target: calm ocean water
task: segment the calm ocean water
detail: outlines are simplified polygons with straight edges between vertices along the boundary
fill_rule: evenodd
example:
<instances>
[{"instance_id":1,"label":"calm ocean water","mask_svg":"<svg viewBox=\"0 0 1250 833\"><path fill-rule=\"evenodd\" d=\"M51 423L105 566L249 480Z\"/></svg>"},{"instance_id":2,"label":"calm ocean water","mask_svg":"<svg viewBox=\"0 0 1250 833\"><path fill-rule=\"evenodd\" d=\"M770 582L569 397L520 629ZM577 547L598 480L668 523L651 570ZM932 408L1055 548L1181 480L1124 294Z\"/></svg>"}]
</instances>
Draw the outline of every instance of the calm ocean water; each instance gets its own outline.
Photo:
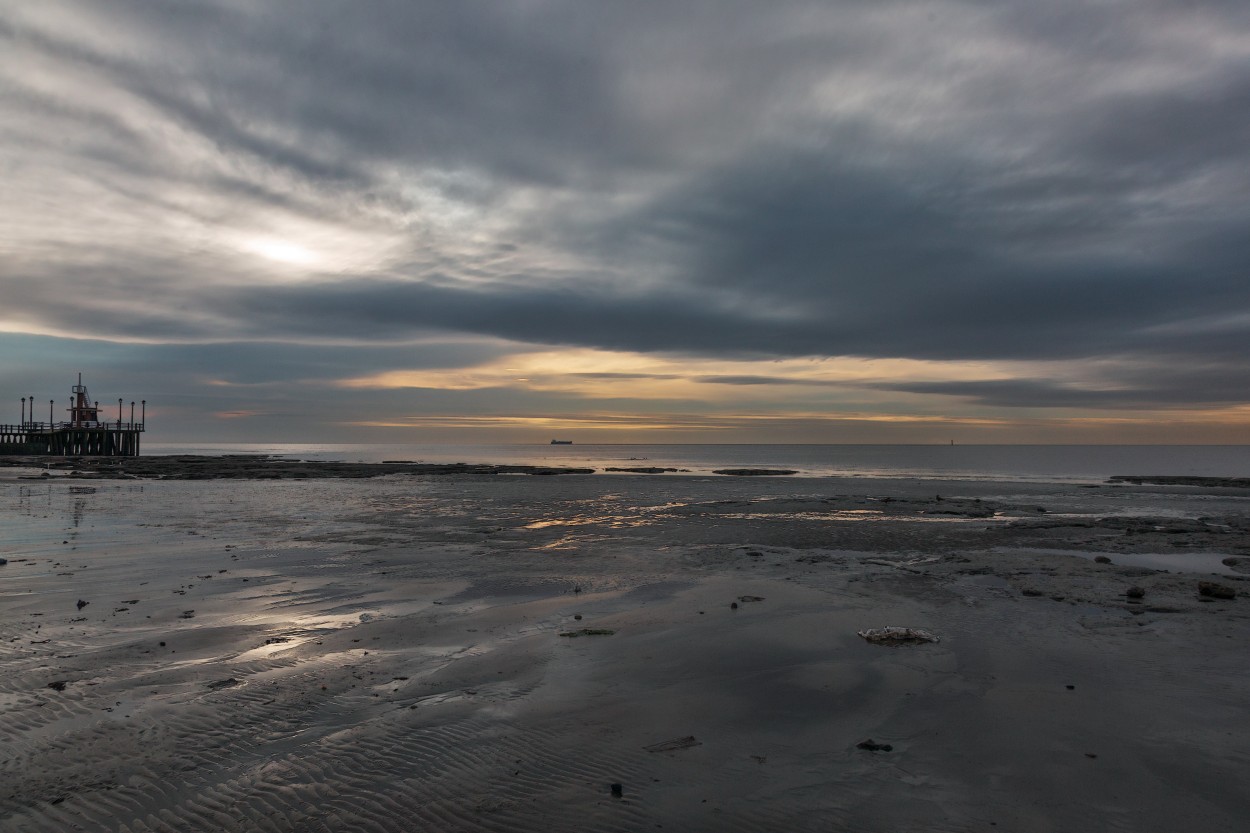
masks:
<instances>
[{"instance_id":1,"label":"calm ocean water","mask_svg":"<svg viewBox=\"0 0 1250 833\"><path fill-rule=\"evenodd\" d=\"M596 468L641 466L674 467L698 474L721 468L748 467L794 469L807 476L945 479L986 479L1073 482L1099 482L1113 475L1168 475L1250 477L1250 446L930 445L741 445L728 444L644 445L578 444L573 445L295 444L228 444L206 445L144 444L145 454L268 454L308 460L378 462L386 460L575 466Z\"/></svg>"}]
</instances>

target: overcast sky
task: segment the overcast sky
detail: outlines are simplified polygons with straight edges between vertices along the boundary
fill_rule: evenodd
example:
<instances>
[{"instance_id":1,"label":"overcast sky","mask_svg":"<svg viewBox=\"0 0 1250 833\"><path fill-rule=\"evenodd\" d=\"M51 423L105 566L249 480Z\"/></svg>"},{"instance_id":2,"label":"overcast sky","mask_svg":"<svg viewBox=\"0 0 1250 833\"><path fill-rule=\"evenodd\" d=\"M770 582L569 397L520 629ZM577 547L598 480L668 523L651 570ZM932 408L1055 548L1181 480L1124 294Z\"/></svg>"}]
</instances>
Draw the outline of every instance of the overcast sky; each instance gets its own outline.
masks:
<instances>
[{"instance_id":1,"label":"overcast sky","mask_svg":"<svg viewBox=\"0 0 1250 833\"><path fill-rule=\"evenodd\" d=\"M553 436L614 442L1250 442L1250 4L1244 0L693 0L446 2L398 0L0 0L0 421L17 421L21 396L65 401L78 371L99 401L148 400L149 441L546 441Z\"/></svg>"}]
</instances>

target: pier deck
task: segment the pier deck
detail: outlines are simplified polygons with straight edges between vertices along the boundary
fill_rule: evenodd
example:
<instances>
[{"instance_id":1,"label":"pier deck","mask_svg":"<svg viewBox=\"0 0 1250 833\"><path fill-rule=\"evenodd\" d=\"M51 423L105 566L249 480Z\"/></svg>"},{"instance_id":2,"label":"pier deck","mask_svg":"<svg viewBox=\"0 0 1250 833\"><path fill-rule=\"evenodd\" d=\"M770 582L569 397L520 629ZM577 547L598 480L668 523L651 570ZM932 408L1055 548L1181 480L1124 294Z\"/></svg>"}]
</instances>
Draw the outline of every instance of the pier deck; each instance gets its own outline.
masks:
<instances>
[{"instance_id":1,"label":"pier deck","mask_svg":"<svg viewBox=\"0 0 1250 833\"><path fill-rule=\"evenodd\" d=\"M0 454L22 454L68 456L137 456L140 452L140 435L144 430L144 423L116 421L109 423L98 423L88 426L59 423L30 422L21 424L0 424Z\"/></svg>"}]
</instances>

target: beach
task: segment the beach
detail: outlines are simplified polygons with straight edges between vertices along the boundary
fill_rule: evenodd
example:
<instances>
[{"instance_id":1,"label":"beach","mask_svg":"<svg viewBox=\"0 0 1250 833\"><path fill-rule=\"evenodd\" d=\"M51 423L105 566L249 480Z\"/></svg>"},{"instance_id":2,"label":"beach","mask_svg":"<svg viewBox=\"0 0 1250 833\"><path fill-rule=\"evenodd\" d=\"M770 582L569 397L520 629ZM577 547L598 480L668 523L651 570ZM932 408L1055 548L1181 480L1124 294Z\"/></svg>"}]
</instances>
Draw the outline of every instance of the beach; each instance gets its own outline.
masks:
<instances>
[{"instance_id":1,"label":"beach","mask_svg":"<svg viewBox=\"0 0 1250 833\"><path fill-rule=\"evenodd\" d=\"M929 479L578 473L575 467L387 468L230 459L158 458L0 468L0 668L0 827L6 831L459 831L899 831L1241 830L1250 811L1247 642L1250 637L1250 490L1242 481L1045 483ZM937 641L877 644L859 633L890 626L921 629Z\"/></svg>"}]
</instances>

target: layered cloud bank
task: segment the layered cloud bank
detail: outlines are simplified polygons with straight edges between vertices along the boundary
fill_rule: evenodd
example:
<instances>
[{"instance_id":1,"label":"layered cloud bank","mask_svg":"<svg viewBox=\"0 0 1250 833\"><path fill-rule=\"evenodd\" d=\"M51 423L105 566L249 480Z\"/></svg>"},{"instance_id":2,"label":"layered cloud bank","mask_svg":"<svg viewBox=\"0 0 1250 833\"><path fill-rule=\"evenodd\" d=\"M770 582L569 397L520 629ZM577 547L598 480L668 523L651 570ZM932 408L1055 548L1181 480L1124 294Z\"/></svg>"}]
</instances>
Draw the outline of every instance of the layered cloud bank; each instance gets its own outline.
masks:
<instances>
[{"instance_id":1,"label":"layered cloud bank","mask_svg":"<svg viewBox=\"0 0 1250 833\"><path fill-rule=\"evenodd\" d=\"M11 358L0 374L5 397L60 395L61 376L83 369L107 384L140 391L190 432L236 438L529 438L551 427L581 427L597 439L900 441L1250 441L1250 274L1250 10L1240 1L977 2L585 3L194 2L155 5L124 0L0 4L0 228L0 341Z\"/></svg>"}]
</instances>

